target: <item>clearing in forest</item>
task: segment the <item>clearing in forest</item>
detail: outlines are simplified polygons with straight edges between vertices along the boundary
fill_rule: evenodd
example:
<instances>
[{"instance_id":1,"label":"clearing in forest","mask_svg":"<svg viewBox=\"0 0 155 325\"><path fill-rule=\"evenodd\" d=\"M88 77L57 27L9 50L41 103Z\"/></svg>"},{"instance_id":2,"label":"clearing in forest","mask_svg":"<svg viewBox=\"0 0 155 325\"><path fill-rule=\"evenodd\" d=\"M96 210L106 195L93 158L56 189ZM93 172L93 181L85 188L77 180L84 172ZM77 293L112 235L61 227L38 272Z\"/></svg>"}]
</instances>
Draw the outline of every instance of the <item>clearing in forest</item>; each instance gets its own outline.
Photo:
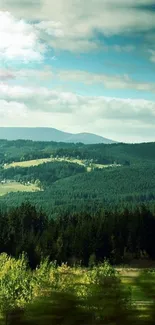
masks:
<instances>
[{"instance_id":1,"label":"clearing in forest","mask_svg":"<svg viewBox=\"0 0 155 325\"><path fill-rule=\"evenodd\" d=\"M78 164L87 167L88 172L95 168L99 168L100 169L110 167L118 167L122 165L113 164L109 165L107 165L91 163L90 164L88 163L84 160L82 160L74 158L67 158L61 157L59 158L47 158L37 159L33 160L25 161L14 162L7 164L4 165L4 169L5 169L13 167L26 167L37 166L44 163L53 162L65 162Z\"/></svg>"},{"instance_id":2,"label":"clearing in forest","mask_svg":"<svg viewBox=\"0 0 155 325\"><path fill-rule=\"evenodd\" d=\"M17 191L24 192L31 192L40 191L40 190L37 186L33 184L25 185L18 182L12 182L8 183L3 183L5 184L0 183L0 196L6 195L7 194L11 192L19 192Z\"/></svg>"}]
</instances>

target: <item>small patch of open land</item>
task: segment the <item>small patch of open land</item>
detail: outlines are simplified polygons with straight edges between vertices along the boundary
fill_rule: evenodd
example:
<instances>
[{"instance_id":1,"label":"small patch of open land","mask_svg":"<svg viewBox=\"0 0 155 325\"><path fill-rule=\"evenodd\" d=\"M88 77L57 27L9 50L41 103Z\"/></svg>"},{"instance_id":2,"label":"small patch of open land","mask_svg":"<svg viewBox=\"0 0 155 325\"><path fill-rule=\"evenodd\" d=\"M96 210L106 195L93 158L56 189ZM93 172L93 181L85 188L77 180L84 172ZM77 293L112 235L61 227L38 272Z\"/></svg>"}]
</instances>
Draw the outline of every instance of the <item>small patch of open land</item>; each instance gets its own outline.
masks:
<instances>
[{"instance_id":1,"label":"small patch of open land","mask_svg":"<svg viewBox=\"0 0 155 325\"><path fill-rule=\"evenodd\" d=\"M17 182L12 182L8 183L2 184L0 182L0 196L3 196L11 192L19 192L17 191L24 192L31 192L40 191L40 189L34 185L33 184L25 185L22 184Z\"/></svg>"},{"instance_id":2,"label":"small patch of open land","mask_svg":"<svg viewBox=\"0 0 155 325\"><path fill-rule=\"evenodd\" d=\"M68 159L70 158L59 157L61 158L45 158L33 160L25 161L13 162L9 164L5 164L4 167L4 169L10 168L21 167L26 167L37 166L44 163L53 162L65 162L78 164L83 166L87 167L87 171L89 172L94 168L98 168L100 169L110 167L120 167L121 165L114 164L108 165L99 164L91 163L89 166L86 161L78 159L72 158Z\"/></svg>"},{"instance_id":3,"label":"small patch of open land","mask_svg":"<svg viewBox=\"0 0 155 325\"><path fill-rule=\"evenodd\" d=\"M26 167L37 166L44 163L51 162L52 160L52 158L42 158L44 159L40 159L25 161L13 162L9 164L5 164L4 167L4 169L15 167Z\"/></svg>"}]
</instances>

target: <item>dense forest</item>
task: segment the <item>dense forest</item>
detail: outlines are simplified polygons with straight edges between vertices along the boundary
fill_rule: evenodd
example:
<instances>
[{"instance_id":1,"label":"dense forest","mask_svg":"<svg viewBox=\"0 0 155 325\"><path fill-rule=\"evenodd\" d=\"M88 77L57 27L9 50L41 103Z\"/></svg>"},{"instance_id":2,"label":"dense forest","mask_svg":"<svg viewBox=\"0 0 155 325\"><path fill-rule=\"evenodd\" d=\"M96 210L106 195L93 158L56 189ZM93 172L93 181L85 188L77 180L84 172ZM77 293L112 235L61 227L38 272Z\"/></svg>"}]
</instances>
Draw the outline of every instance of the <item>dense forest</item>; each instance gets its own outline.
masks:
<instances>
[{"instance_id":1,"label":"dense forest","mask_svg":"<svg viewBox=\"0 0 155 325\"><path fill-rule=\"evenodd\" d=\"M137 164L153 162L155 158L155 143L129 144L118 143L109 145L105 144L85 145L81 143L74 144L74 143L41 142L36 142L29 140L18 140L14 141L0 140L0 164L6 163L14 161L21 161L34 159L41 158L47 158L51 156L58 156L78 157L81 159L92 159L99 163L112 163L115 161L122 164Z\"/></svg>"},{"instance_id":2,"label":"dense forest","mask_svg":"<svg viewBox=\"0 0 155 325\"><path fill-rule=\"evenodd\" d=\"M58 263L67 262L72 265L76 264L81 264L87 266L91 263L102 262L106 256L113 264L126 263L135 258L146 258L155 259L155 253L154 249L155 243L155 215L143 205L132 212L126 209L121 212L117 211L111 212L102 209L97 211L93 214L87 213L64 213L55 219L49 219L47 215L41 210L36 210L36 208L28 203L23 203L20 207L12 208L7 211L3 209L0 214L0 253L5 252L11 256L18 257L23 251L27 253L31 268L36 267L40 262L42 257L49 257L52 261L56 259Z\"/></svg>"},{"instance_id":3,"label":"dense forest","mask_svg":"<svg viewBox=\"0 0 155 325\"><path fill-rule=\"evenodd\" d=\"M84 166L79 166L81 165L65 162L47 162L49 163L45 163L38 165L40 166L33 166L22 168L24 167L18 167L14 168L14 167L6 169L5 169L1 167L0 172L0 182L4 179L11 179L18 182L25 182L23 183L29 182L34 183L38 179L41 183L43 188L45 188L49 186L56 181L60 179L61 179L81 173L85 172L85 170Z\"/></svg>"},{"instance_id":4,"label":"dense forest","mask_svg":"<svg viewBox=\"0 0 155 325\"><path fill-rule=\"evenodd\" d=\"M120 263L129 257L134 258L145 256L154 259L155 255L153 249L154 245L155 219L155 166L154 162L155 154L155 143L133 144L90 145L58 143L53 142L13 141L0 140L0 147L1 160L0 173L1 188L4 182L29 183L37 183L41 190L37 192L25 192L9 193L0 197L1 214L0 219L0 250L17 257L23 251L27 252L32 266L37 265L42 256L50 256L51 260L55 259L59 262L77 260L88 266L91 255L98 261L108 257L112 263ZM62 157L61 161L54 160L34 166L5 168L5 164L26 160L51 157ZM65 161L65 157L84 160L89 163L106 164L110 167L100 169L96 166L89 173L86 166L70 161ZM110 166L113 162L119 163L120 167Z\"/></svg>"},{"instance_id":5,"label":"dense forest","mask_svg":"<svg viewBox=\"0 0 155 325\"><path fill-rule=\"evenodd\" d=\"M123 265L132 265L136 262L153 265L155 256L155 143L131 144L92 145L57 143L53 142L13 141L0 140L0 288L0 323L7 325L27 324L99 324L154 324L155 315L154 311L155 279L153 270L146 271L140 275L136 273L128 278L123 275L119 275L116 267ZM19 192L12 192L12 188L18 184L23 187L33 184L37 191ZM13 162L19 162L18 166Z\"/></svg>"},{"instance_id":6,"label":"dense forest","mask_svg":"<svg viewBox=\"0 0 155 325\"><path fill-rule=\"evenodd\" d=\"M57 215L63 211L75 212L76 211L92 211L95 213L96 209L103 207L112 210L116 207L122 208L126 206L131 209L135 207L137 204L142 203L149 205L150 209L154 209L155 193L155 181L154 164L152 163L145 165L125 166L114 168L97 169L88 173L83 166L64 162L57 162L53 163L46 163L38 166L22 168L21 167L2 169L0 178L11 179L22 182L29 181L35 183L38 179L41 183L41 187L45 190L38 192L27 192L11 193L1 197L0 202L2 205L3 203L9 207L19 205L26 200L38 207L42 207L47 213L49 217Z\"/></svg>"}]
</instances>

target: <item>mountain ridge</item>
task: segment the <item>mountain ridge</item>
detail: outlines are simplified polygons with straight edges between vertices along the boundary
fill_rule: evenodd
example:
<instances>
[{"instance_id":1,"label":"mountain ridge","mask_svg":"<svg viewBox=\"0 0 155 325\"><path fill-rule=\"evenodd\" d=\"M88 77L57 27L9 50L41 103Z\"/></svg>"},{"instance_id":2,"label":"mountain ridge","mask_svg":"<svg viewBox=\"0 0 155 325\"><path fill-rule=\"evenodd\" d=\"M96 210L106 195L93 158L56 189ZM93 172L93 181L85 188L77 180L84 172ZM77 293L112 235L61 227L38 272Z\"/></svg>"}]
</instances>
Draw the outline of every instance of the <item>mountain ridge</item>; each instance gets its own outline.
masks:
<instances>
[{"instance_id":1,"label":"mountain ridge","mask_svg":"<svg viewBox=\"0 0 155 325\"><path fill-rule=\"evenodd\" d=\"M76 143L80 142L86 144L96 144L100 143L109 144L116 143L116 141L111 140L95 134L86 132L78 133L70 133L59 130L54 128L46 127L0 127L0 139L13 140L19 140L19 139L23 140L44 141L66 142L69 143Z\"/></svg>"}]
</instances>

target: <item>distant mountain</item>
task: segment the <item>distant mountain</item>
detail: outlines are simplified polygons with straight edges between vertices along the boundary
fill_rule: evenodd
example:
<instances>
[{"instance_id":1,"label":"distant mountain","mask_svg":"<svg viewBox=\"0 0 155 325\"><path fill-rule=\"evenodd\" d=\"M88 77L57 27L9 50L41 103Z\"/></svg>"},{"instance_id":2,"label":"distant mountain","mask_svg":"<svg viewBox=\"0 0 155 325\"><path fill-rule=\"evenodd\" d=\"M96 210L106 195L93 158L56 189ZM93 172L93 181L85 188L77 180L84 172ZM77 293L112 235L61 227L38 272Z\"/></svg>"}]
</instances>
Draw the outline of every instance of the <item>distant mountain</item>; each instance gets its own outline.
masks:
<instances>
[{"instance_id":1,"label":"distant mountain","mask_svg":"<svg viewBox=\"0 0 155 325\"><path fill-rule=\"evenodd\" d=\"M115 141L113 141L98 135L90 133L80 133L76 134L68 133L52 128L40 127L30 127L32 128L26 127L0 127L0 139L15 140L22 139L26 140L41 141L48 141L76 143L81 142L85 144L92 144L103 143L108 144L115 143Z\"/></svg>"}]
</instances>

